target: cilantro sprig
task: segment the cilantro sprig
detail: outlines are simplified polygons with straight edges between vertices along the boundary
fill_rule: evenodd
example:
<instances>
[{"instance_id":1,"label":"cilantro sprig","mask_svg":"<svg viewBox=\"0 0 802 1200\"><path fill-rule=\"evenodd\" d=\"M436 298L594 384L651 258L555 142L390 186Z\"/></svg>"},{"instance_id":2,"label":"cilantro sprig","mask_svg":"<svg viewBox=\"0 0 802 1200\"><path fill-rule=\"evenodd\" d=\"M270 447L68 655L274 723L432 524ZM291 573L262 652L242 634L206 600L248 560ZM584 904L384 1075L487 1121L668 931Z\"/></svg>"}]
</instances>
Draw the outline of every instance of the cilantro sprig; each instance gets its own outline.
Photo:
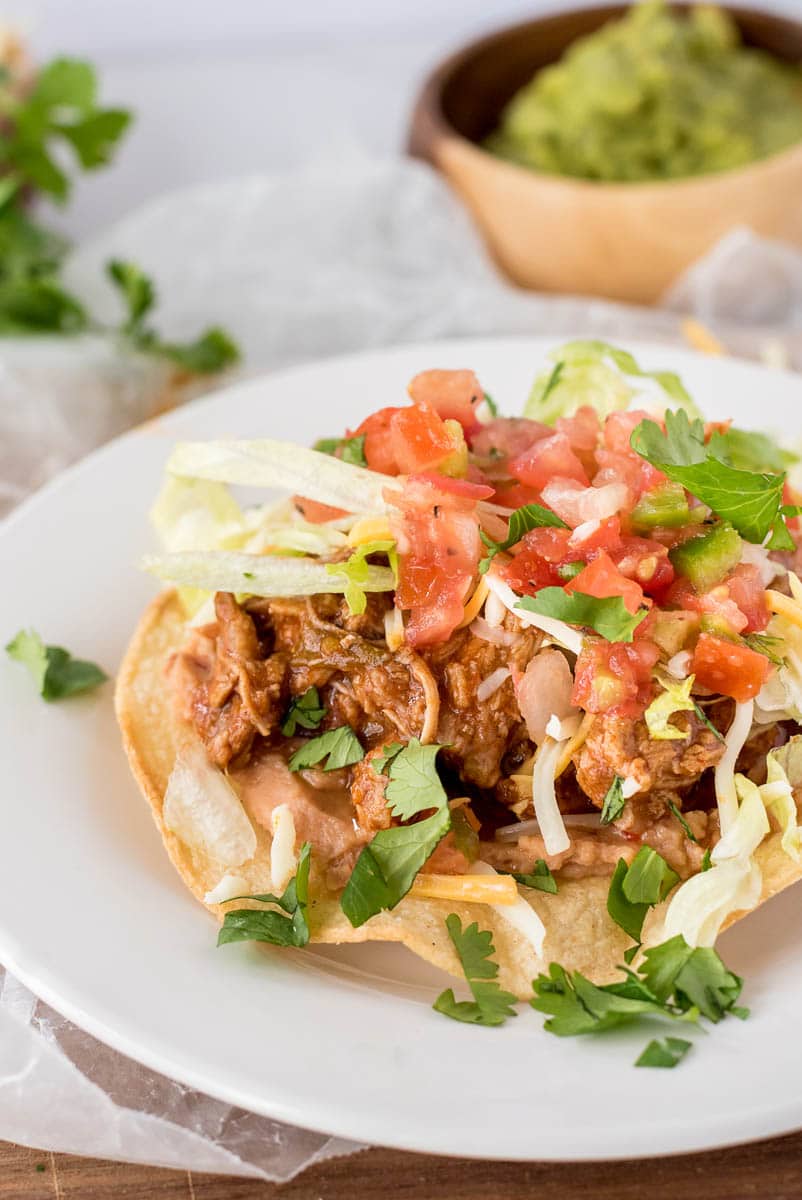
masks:
<instances>
[{"instance_id":1,"label":"cilantro sprig","mask_svg":"<svg viewBox=\"0 0 802 1200\"><path fill-rule=\"evenodd\" d=\"M633 614L628 610L621 596L599 598L577 591L569 593L558 587L544 587L533 596L525 596L517 602L516 607L558 619L571 624L590 628L610 642L633 642L634 631L647 614L645 609Z\"/></svg>"},{"instance_id":2,"label":"cilantro sprig","mask_svg":"<svg viewBox=\"0 0 802 1200\"><path fill-rule=\"evenodd\" d=\"M744 456L742 439L737 439L732 433L715 435L705 444L704 425L700 419L690 420L682 409L665 413L665 433L657 422L646 418L633 431L629 442L635 452L662 471L672 481L679 483L720 517L730 522L745 540L761 544L770 532L776 548L784 548L793 543L784 521L782 501L785 472L771 473L745 469L731 465L730 459L754 462L753 458Z\"/></svg>"},{"instance_id":3,"label":"cilantro sprig","mask_svg":"<svg viewBox=\"0 0 802 1200\"><path fill-rule=\"evenodd\" d=\"M288 738L294 735L297 727L309 730L317 728L325 715L326 707L322 704L317 687L311 686L303 694L292 699L281 727L281 733Z\"/></svg>"},{"instance_id":4,"label":"cilantro sprig","mask_svg":"<svg viewBox=\"0 0 802 1200\"><path fill-rule=\"evenodd\" d=\"M568 528L565 522L550 510L541 505L533 503L523 506L513 511L509 517L508 536L501 542L497 542L480 530L480 536L489 553L479 564L479 571L482 575L487 572L493 560L498 553L509 549L520 541L526 533L536 528L545 527Z\"/></svg>"},{"instance_id":5,"label":"cilantro sprig","mask_svg":"<svg viewBox=\"0 0 802 1200\"><path fill-rule=\"evenodd\" d=\"M695 1023L702 1017L716 1024L728 1014L744 1019L749 1011L736 1005L743 985L742 979L728 970L713 948L691 948L680 934L668 941L645 951L638 972L622 967L623 981L598 986L579 972L568 972L559 964L551 963L548 974L541 974L533 983L534 998L529 1002L535 1010L548 1015L544 1028L559 1037L598 1033L650 1017ZM665 1046L662 1055L650 1043L638 1060L636 1065L668 1067L676 1065L687 1050L687 1045Z\"/></svg>"},{"instance_id":6,"label":"cilantro sprig","mask_svg":"<svg viewBox=\"0 0 802 1200\"><path fill-rule=\"evenodd\" d=\"M387 768L389 779L386 789L387 803L396 819L409 820L433 809L430 815L411 824L394 826L377 832L370 843L361 852L340 900L341 907L353 927L358 927L381 910L394 908L409 890L417 874L452 825L447 796L437 773L435 759L440 747L436 745L424 746L414 738L407 746L395 753ZM389 747L384 751L389 760Z\"/></svg>"},{"instance_id":7,"label":"cilantro sprig","mask_svg":"<svg viewBox=\"0 0 802 1200\"><path fill-rule=\"evenodd\" d=\"M652 847L642 846L629 866L623 858L618 861L608 890L607 911L611 917L636 943L640 942L643 924L649 908L663 901L680 878Z\"/></svg>"},{"instance_id":8,"label":"cilantro sprig","mask_svg":"<svg viewBox=\"0 0 802 1200\"><path fill-rule=\"evenodd\" d=\"M343 461L352 465L367 467L367 461L365 455L365 434L342 438L324 438L317 441L313 448L317 451L338 457Z\"/></svg>"},{"instance_id":9,"label":"cilantro sprig","mask_svg":"<svg viewBox=\"0 0 802 1200\"><path fill-rule=\"evenodd\" d=\"M623 792L623 779L616 774L605 796L601 810L600 821L603 826L616 820L623 812L626 802Z\"/></svg>"},{"instance_id":10,"label":"cilantro sprig","mask_svg":"<svg viewBox=\"0 0 802 1200\"><path fill-rule=\"evenodd\" d=\"M463 927L458 915L451 912L446 919L447 930L460 962L474 1001L456 1001L452 988L444 990L434 1002L433 1009L457 1021L488 1026L501 1026L509 1017L518 1015L514 1007L517 997L501 988L497 981L498 964L492 960L495 950L491 931L479 930L478 921Z\"/></svg>"},{"instance_id":11,"label":"cilantro sprig","mask_svg":"<svg viewBox=\"0 0 802 1200\"><path fill-rule=\"evenodd\" d=\"M557 883L552 873L543 859L537 859L531 872L523 873L512 872L512 876L518 883L531 888L552 894L556 894L558 890Z\"/></svg>"},{"instance_id":12,"label":"cilantro sprig","mask_svg":"<svg viewBox=\"0 0 802 1200\"><path fill-rule=\"evenodd\" d=\"M46 645L40 635L33 629L23 629L4 647L9 657L19 662L27 668L41 697L49 702L90 691L101 685L108 678L105 672L93 662L73 658L68 651L58 646Z\"/></svg>"},{"instance_id":13,"label":"cilantro sprig","mask_svg":"<svg viewBox=\"0 0 802 1200\"><path fill-rule=\"evenodd\" d=\"M323 771L331 771L346 767L360 761L364 756L364 751L356 735L349 725L344 725L328 731L304 743L290 758L288 764L290 771L294 772L323 764Z\"/></svg>"},{"instance_id":14,"label":"cilantro sprig","mask_svg":"<svg viewBox=\"0 0 802 1200\"><path fill-rule=\"evenodd\" d=\"M304 947L309 941L309 929L307 919L308 887L311 857L311 845L307 841L301 848L295 876L290 881L281 897L268 893L232 898L238 900L247 899L277 906L281 911L258 909L240 909L227 912L218 936L217 946L247 940L257 940L280 946Z\"/></svg>"}]
</instances>

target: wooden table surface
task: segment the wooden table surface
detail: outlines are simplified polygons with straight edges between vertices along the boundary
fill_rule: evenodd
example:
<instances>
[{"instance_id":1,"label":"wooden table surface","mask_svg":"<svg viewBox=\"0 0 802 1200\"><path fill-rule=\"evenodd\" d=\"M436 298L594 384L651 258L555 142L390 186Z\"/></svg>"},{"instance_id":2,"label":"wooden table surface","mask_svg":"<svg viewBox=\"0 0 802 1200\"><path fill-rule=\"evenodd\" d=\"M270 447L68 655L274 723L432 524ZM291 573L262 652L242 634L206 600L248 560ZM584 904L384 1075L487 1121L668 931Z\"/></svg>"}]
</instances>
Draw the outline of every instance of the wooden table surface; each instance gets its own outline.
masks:
<instances>
[{"instance_id":1,"label":"wooden table surface","mask_svg":"<svg viewBox=\"0 0 802 1200\"><path fill-rule=\"evenodd\" d=\"M799 1200L802 1196L802 1133L716 1152L671 1158L600 1164L506 1164L447 1159L376 1149L322 1163L285 1185L120 1164L37 1151L0 1142L0 1200L274 1200L476 1200L644 1200L676 1200L687 1197L691 1200Z\"/></svg>"}]
</instances>

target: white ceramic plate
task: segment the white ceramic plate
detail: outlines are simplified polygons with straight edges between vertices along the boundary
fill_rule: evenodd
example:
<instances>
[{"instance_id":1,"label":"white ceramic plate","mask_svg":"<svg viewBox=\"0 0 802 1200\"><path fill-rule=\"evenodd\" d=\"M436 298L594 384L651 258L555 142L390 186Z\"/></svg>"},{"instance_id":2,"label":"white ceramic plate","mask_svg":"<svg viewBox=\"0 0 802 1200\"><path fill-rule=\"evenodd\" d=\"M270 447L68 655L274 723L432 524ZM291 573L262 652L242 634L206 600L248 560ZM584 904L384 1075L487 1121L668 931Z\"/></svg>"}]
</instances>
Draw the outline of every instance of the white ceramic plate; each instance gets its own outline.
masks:
<instances>
[{"instance_id":1,"label":"white ceramic plate","mask_svg":"<svg viewBox=\"0 0 802 1200\"><path fill-rule=\"evenodd\" d=\"M690 1151L784 1132L802 1125L800 1014L802 1010L802 925L796 917L802 892L793 887L725 936L720 945L727 964L745 976L749 1021L727 1020L704 1036L677 1071L635 1070L631 1063L654 1030L562 1041L542 1031L542 1017L526 1009L499 1030L462 1026L433 1012L430 1004L447 980L402 949L384 946L288 952L244 945L215 949L216 927L175 875L124 761L112 711L111 688L58 705L43 704L18 665L0 662L3 833L0 842L0 959L53 1006L93 1034L149 1066L245 1108L333 1134L420 1151L515 1159L589 1159ZM506 414L518 413L548 345L543 340L497 339L425 345L335 360L241 384L124 437L90 457L24 505L0 531L0 643L28 624L52 641L114 669L154 584L135 565L151 542L146 515L175 439L266 435L306 441L341 430L378 406L399 401L410 376L428 366L471 366ZM787 429L799 422L799 378L663 348L636 347L646 365L677 368L709 416L734 416L743 426Z\"/></svg>"}]
</instances>

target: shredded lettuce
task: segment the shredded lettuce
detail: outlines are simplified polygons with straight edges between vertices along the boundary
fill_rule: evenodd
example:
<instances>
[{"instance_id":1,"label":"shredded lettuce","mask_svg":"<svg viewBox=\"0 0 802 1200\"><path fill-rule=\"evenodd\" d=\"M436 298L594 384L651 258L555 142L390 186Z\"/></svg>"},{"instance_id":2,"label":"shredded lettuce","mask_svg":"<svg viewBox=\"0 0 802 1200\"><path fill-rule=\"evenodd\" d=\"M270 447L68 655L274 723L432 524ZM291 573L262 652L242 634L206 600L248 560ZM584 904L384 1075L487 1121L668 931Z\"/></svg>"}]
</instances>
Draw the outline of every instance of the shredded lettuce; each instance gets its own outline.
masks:
<instances>
[{"instance_id":1,"label":"shredded lettuce","mask_svg":"<svg viewBox=\"0 0 802 1200\"><path fill-rule=\"evenodd\" d=\"M694 680L692 675L681 681L673 681L666 677L661 677L660 682L664 691L650 703L644 714L650 737L655 740L683 740L689 735L670 723L669 718L676 712L693 711L696 706L690 695Z\"/></svg>"},{"instance_id":2,"label":"shredded lettuce","mask_svg":"<svg viewBox=\"0 0 802 1200\"><path fill-rule=\"evenodd\" d=\"M774 615L766 630L766 635L778 640L776 648L783 661L768 677L756 700L758 708L776 719L788 718L802 723L802 629L782 615Z\"/></svg>"},{"instance_id":3,"label":"shredded lettuce","mask_svg":"<svg viewBox=\"0 0 802 1200\"><path fill-rule=\"evenodd\" d=\"M559 417L571 416L582 405L591 405L603 420L612 412L625 409L640 391L656 392L664 405L668 403L683 408L693 415L698 415L698 410L676 374L663 371L643 371L631 354L602 341L587 340L570 342L551 353L550 357L557 363L557 367L542 372L536 379L524 410L524 416L553 425Z\"/></svg>"},{"instance_id":4,"label":"shredded lettuce","mask_svg":"<svg viewBox=\"0 0 802 1200\"><path fill-rule=\"evenodd\" d=\"M203 480L167 476L150 513L150 519L166 551L179 552L237 548L248 535L243 512L224 484Z\"/></svg>"},{"instance_id":5,"label":"shredded lettuce","mask_svg":"<svg viewBox=\"0 0 802 1200\"><path fill-rule=\"evenodd\" d=\"M327 564L303 558L253 555L234 552L213 551L205 553L191 552L159 556L151 555L141 560L143 569L163 580L179 586L271 597L310 595L326 593L344 593L351 582L343 573L328 573ZM383 592L395 590L394 572L389 568L369 565L366 579L359 585L364 591Z\"/></svg>"},{"instance_id":6,"label":"shredded lettuce","mask_svg":"<svg viewBox=\"0 0 802 1200\"><path fill-rule=\"evenodd\" d=\"M767 782L760 788L761 796L766 807L775 817L782 831L782 849L796 862L802 857L802 828L797 824L798 816L793 790L802 785L802 736L796 735L780 748L769 752L767 756Z\"/></svg>"},{"instance_id":7,"label":"shredded lettuce","mask_svg":"<svg viewBox=\"0 0 802 1200\"><path fill-rule=\"evenodd\" d=\"M363 614L366 607L365 581L370 577L371 564L367 562L367 555L380 553L387 554L395 585L398 581L398 558L395 541L390 539L363 543L357 547L349 558L345 562L328 563L325 568L329 574L345 576L349 583L343 592L351 614Z\"/></svg>"},{"instance_id":8,"label":"shredded lettuce","mask_svg":"<svg viewBox=\"0 0 802 1200\"><path fill-rule=\"evenodd\" d=\"M754 701L750 700L742 703L736 703L733 720L725 738L725 752L714 769L714 782L722 835L726 834L738 816L738 801L735 777L735 764L751 729L754 711Z\"/></svg>"},{"instance_id":9,"label":"shredded lettuce","mask_svg":"<svg viewBox=\"0 0 802 1200\"><path fill-rule=\"evenodd\" d=\"M322 503L358 513L383 513L388 508L383 494L386 489L400 486L397 480L345 462L332 456L292 444L270 439L245 441L213 441L178 444L167 463L167 470L173 475L240 485L285 489Z\"/></svg>"}]
</instances>

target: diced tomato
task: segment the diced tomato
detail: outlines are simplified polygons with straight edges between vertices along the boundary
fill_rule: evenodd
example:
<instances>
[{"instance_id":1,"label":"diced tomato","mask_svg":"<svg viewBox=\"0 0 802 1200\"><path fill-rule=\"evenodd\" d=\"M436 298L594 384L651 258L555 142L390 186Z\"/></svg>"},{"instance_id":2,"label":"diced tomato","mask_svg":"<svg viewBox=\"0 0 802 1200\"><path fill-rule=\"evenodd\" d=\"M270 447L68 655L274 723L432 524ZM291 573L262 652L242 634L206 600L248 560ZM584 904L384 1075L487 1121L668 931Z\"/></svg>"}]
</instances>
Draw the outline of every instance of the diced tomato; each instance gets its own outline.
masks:
<instances>
[{"instance_id":1,"label":"diced tomato","mask_svg":"<svg viewBox=\"0 0 802 1200\"><path fill-rule=\"evenodd\" d=\"M542 503L540 493L536 490L517 483L510 483L498 487L493 498L494 503L512 509L516 509L532 503Z\"/></svg>"},{"instance_id":2,"label":"diced tomato","mask_svg":"<svg viewBox=\"0 0 802 1200\"><path fill-rule=\"evenodd\" d=\"M409 611L405 634L407 642L413 646L433 645L446 640L462 620L466 595L476 574L481 548L474 498L452 488L452 482L418 476L409 478L402 493L387 492L386 497L395 509L389 521L399 549L399 582L396 591L396 606Z\"/></svg>"},{"instance_id":3,"label":"diced tomato","mask_svg":"<svg viewBox=\"0 0 802 1200\"><path fill-rule=\"evenodd\" d=\"M411 477L413 479L423 480L443 492L471 501L477 501L490 498L494 493L493 487L485 484L475 483L465 479L458 479L447 476L425 472Z\"/></svg>"},{"instance_id":4,"label":"diced tomato","mask_svg":"<svg viewBox=\"0 0 802 1200\"><path fill-rule=\"evenodd\" d=\"M759 692L769 673L770 664L767 658L746 646L703 632L697 642L690 668L696 678L696 683L715 693L730 696L738 702L744 702L755 697Z\"/></svg>"},{"instance_id":5,"label":"diced tomato","mask_svg":"<svg viewBox=\"0 0 802 1200\"><path fill-rule=\"evenodd\" d=\"M389 441L393 457L401 474L411 474L433 469L454 453L455 447L453 438L440 416L433 410L415 405L397 411L391 420L389 430Z\"/></svg>"},{"instance_id":6,"label":"diced tomato","mask_svg":"<svg viewBox=\"0 0 802 1200\"><path fill-rule=\"evenodd\" d=\"M588 405L579 408L572 417L560 418L556 424L557 432L566 434L571 447L581 462L589 477L595 473L596 465L594 456L599 442L601 427L598 415L595 409Z\"/></svg>"},{"instance_id":7,"label":"diced tomato","mask_svg":"<svg viewBox=\"0 0 802 1200\"><path fill-rule=\"evenodd\" d=\"M539 441L510 462L510 473L522 483L540 490L551 480L557 477L574 480L585 485L589 483L587 475L579 459L571 448L568 438L564 433L557 433Z\"/></svg>"},{"instance_id":8,"label":"diced tomato","mask_svg":"<svg viewBox=\"0 0 802 1200\"><path fill-rule=\"evenodd\" d=\"M724 623L728 630L737 635L746 629L748 622L746 617L732 598L726 583L719 584L708 592L701 594L697 593L688 580L678 578L670 587L665 597L665 601L668 605L703 615L711 616Z\"/></svg>"},{"instance_id":9,"label":"diced tomato","mask_svg":"<svg viewBox=\"0 0 802 1200\"><path fill-rule=\"evenodd\" d=\"M648 596L661 598L674 579L674 569L668 557L668 548L651 539L629 536L620 540L620 548L611 550L611 556L619 571L626 577L637 582Z\"/></svg>"},{"instance_id":10,"label":"diced tomato","mask_svg":"<svg viewBox=\"0 0 802 1200\"><path fill-rule=\"evenodd\" d=\"M560 586L565 582L559 574L558 566L572 558L568 545L570 531L558 528L546 527L532 530L524 536L512 561L497 568L499 574L517 593L533 595L544 586Z\"/></svg>"},{"instance_id":11,"label":"diced tomato","mask_svg":"<svg viewBox=\"0 0 802 1200\"><path fill-rule=\"evenodd\" d=\"M630 443L632 432L645 419L654 419L649 413L644 410L613 411L606 419L603 434L605 449L617 454L628 454L633 453Z\"/></svg>"},{"instance_id":12,"label":"diced tomato","mask_svg":"<svg viewBox=\"0 0 802 1200\"><path fill-rule=\"evenodd\" d=\"M393 416L403 410L397 407L386 407L368 416L353 432L352 436L365 435L364 452L366 461L369 468L380 473L396 476L400 471L390 443L390 426Z\"/></svg>"},{"instance_id":13,"label":"diced tomato","mask_svg":"<svg viewBox=\"0 0 802 1200\"><path fill-rule=\"evenodd\" d=\"M574 704L592 713L612 712L628 719L638 719L652 698L652 671L661 654L657 646L645 639L629 643L610 643L600 639L586 638L577 660L572 700Z\"/></svg>"},{"instance_id":14,"label":"diced tomato","mask_svg":"<svg viewBox=\"0 0 802 1200\"><path fill-rule=\"evenodd\" d=\"M764 586L757 567L750 564L739 564L725 582L731 598L746 619L745 632L758 632L765 629L770 617Z\"/></svg>"},{"instance_id":15,"label":"diced tomato","mask_svg":"<svg viewBox=\"0 0 802 1200\"><path fill-rule=\"evenodd\" d=\"M625 483L636 501L644 493L665 482L666 478L664 474L632 452L621 454L602 449L597 451L596 458L599 469L593 478L594 487L612 483Z\"/></svg>"},{"instance_id":16,"label":"diced tomato","mask_svg":"<svg viewBox=\"0 0 802 1200\"><path fill-rule=\"evenodd\" d=\"M569 540L569 548L576 558L588 561L602 550L612 552L618 550L622 544L620 528L620 518L616 515L597 522L587 522L574 529Z\"/></svg>"},{"instance_id":17,"label":"diced tomato","mask_svg":"<svg viewBox=\"0 0 802 1200\"><path fill-rule=\"evenodd\" d=\"M578 592L599 598L621 596L625 606L632 614L636 613L643 603L644 595L642 588L634 581L625 577L617 568L607 553L602 550L575 578L566 584L566 591Z\"/></svg>"},{"instance_id":18,"label":"diced tomato","mask_svg":"<svg viewBox=\"0 0 802 1200\"><path fill-rule=\"evenodd\" d=\"M479 428L470 439L473 452L482 458L494 454L505 459L512 459L522 454L537 442L553 435L553 430L548 426L528 418L496 418Z\"/></svg>"},{"instance_id":19,"label":"diced tomato","mask_svg":"<svg viewBox=\"0 0 802 1200\"><path fill-rule=\"evenodd\" d=\"M293 502L307 521L314 524L321 524L345 516L345 510L323 504L299 495L293 496Z\"/></svg>"},{"instance_id":20,"label":"diced tomato","mask_svg":"<svg viewBox=\"0 0 802 1200\"><path fill-rule=\"evenodd\" d=\"M477 410L484 400L484 392L474 372L469 370L452 370L432 369L417 374L408 385L408 393L415 404L435 411L443 420L452 419L459 421L467 436L478 428Z\"/></svg>"},{"instance_id":21,"label":"diced tomato","mask_svg":"<svg viewBox=\"0 0 802 1200\"><path fill-rule=\"evenodd\" d=\"M799 505L802 501L802 496L786 481L783 488L783 505ZM786 523L790 529L798 533L801 527L799 516L786 518Z\"/></svg>"}]
</instances>

